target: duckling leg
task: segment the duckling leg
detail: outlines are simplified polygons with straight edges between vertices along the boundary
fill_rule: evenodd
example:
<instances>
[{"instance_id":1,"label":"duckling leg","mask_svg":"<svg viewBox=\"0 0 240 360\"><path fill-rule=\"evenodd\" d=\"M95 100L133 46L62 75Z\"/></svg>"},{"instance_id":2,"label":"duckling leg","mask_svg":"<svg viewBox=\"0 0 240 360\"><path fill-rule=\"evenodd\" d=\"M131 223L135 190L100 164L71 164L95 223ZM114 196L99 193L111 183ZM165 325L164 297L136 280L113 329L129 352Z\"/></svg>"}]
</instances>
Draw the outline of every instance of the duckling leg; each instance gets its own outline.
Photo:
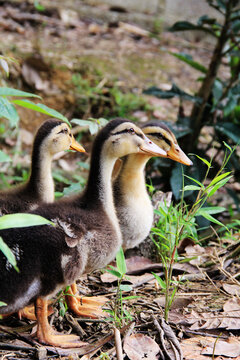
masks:
<instances>
[{"instance_id":1,"label":"duckling leg","mask_svg":"<svg viewBox=\"0 0 240 360\"><path fill-rule=\"evenodd\" d=\"M49 325L48 318L48 304L47 300L39 298L36 301L36 315L38 324L37 325L37 337L40 342L49 345L64 348L78 348L83 346L88 344L80 341L79 337L74 335L63 335L53 330L53 328Z\"/></svg>"},{"instance_id":2,"label":"duckling leg","mask_svg":"<svg viewBox=\"0 0 240 360\"><path fill-rule=\"evenodd\" d=\"M36 321L35 307L34 305L30 305L18 311L18 316L20 320L23 318L27 318L25 319ZM52 301L49 301L48 304L48 316L50 316L54 311L51 305L52 303Z\"/></svg>"},{"instance_id":3,"label":"duckling leg","mask_svg":"<svg viewBox=\"0 0 240 360\"><path fill-rule=\"evenodd\" d=\"M94 318L103 317L107 315L102 311L101 306L103 306L108 300L107 298L102 296L96 297L82 297L78 295L76 295L78 291L77 292L77 287L76 283L73 283L69 289L67 295L65 295L66 301L68 306L76 315L85 317Z\"/></svg>"}]
</instances>

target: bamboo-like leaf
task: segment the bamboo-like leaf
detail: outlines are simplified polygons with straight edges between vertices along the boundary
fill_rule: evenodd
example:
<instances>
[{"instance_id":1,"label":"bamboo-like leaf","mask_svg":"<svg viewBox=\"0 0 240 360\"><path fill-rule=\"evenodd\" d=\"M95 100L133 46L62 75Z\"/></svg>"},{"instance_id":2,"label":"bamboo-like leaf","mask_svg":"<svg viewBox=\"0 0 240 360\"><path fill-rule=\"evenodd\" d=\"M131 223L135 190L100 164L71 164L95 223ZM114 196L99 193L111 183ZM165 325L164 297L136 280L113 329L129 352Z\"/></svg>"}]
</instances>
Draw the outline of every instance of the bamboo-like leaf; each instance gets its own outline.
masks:
<instances>
[{"instance_id":1,"label":"bamboo-like leaf","mask_svg":"<svg viewBox=\"0 0 240 360\"><path fill-rule=\"evenodd\" d=\"M91 134L92 135L96 134L99 128L98 124L94 121L93 120L95 119L90 120L76 119L75 118L71 120L71 123L81 126L88 126L89 128L89 130Z\"/></svg>"},{"instance_id":2,"label":"bamboo-like leaf","mask_svg":"<svg viewBox=\"0 0 240 360\"><path fill-rule=\"evenodd\" d=\"M192 67L193 68L203 73L207 73L207 68L201 64L193 60L191 56L189 54L181 53L170 52L170 54L174 56L180 60L186 63Z\"/></svg>"},{"instance_id":3,"label":"bamboo-like leaf","mask_svg":"<svg viewBox=\"0 0 240 360\"><path fill-rule=\"evenodd\" d=\"M227 172L225 173L220 175L213 179L211 182L206 188L207 189L211 187L220 181L224 178L228 176L231 172Z\"/></svg>"},{"instance_id":4,"label":"bamboo-like leaf","mask_svg":"<svg viewBox=\"0 0 240 360\"><path fill-rule=\"evenodd\" d=\"M194 155L198 158L208 166L208 168L211 168L211 164L205 159L195 154L192 155Z\"/></svg>"},{"instance_id":5,"label":"bamboo-like leaf","mask_svg":"<svg viewBox=\"0 0 240 360\"><path fill-rule=\"evenodd\" d=\"M218 189L222 187L228 182L231 177L232 179L232 176L230 176L220 181L216 184L215 185L208 193L208 197L211 197Z\"/></svg>"},{"instance_id":6,"label":"bamboo-like leaf","mask_svg":"<svg viewBox=\"0 0 240 360\"><path fill-rule=\"evenodd\" d=\"M203 211L201 212L201 216L202 216L211 222L212 222L218 225L223 226L226 228L224 224L219 221L209 214Z\"/></svg>"},{"instance_id":7,"label":"bamboo-like leaf","mask_svg":"<svg viewBox=\"0 0 240 360\"><path fill-rule=\"evenodd\" d=\"M210 214L215 214L220 213L226 210L224 207L221 207L213 206L211 207L203 207L198 210L196 214L198 216L202 215L202 212Z\"/></svg>"},{"instance_id":8,"label":"bamboo-like leaf","mask_svg":"<svg viewBox=\"0 0 240 360\"><path fill-rule=\"evenodd\" d=\"M120 279L122 276L117 270L118 269L115 270L112 266L112 269L106 268L106 271L111 274L115 276Z\"/></svg>"},{"instance_id":9,"label":"bamboo-like leaf","mask_svg":"<svg viewBox=\"0 0 240 360\"><path fill-rule=\"evenodd\" d=\"M67 118L57 111L53 109L52 109L45 105L40 103L35 104L29 100L13 100L12 103L16 104L25 108L26 108L42 113L47 115L61 120L64 122L66 122L71 128L71 125Z\"/></svg>"},{"instance_id":10,"label":"bamboo-like leaf","mask_svg":"<svg viewBox=\"0 0 240 360\"><path fill-rule=\"evenodd\" d=\"M205 188L203 184L194 178L191 177L185 174L184 175L185 177L189 179L198 184L201 188Z\"/></svg>"},{"instance_id":11,"label":"bamboo-like leaf","mask_svg":"<svg viewBox=\"0 0 240 360\"><path fill-rule=\"evenodd\" d=\"M162 289L166 289L166 282L163 280L162 280L160 276L155 273L152 272L153 276L154 276L158 283L161 287Z\"/></svg>"},{"instance_id":12,"label":"bamboo-like leaf","mask_svg":"<svg viewBox=\"0 0 240 360\"><path fill-rule=\"evenodd\" d=\"M201 190L202 188L202 187L194 185L188 185L184 186L184 191L193 190Z\"/></svg>"},{"instance_id":13,"label":"bamboo-like leaf","mask_svg":"<svg viewBox=\"0 0 240 360\"><path fill-rule=\"evenodd\" d=\"M231 152L233 151L231 147L230 148L230 144L229 146L224 140L223 142L224 146Z\"/></svg>"},{"instance_id":14,"label":"bamboo-like leaf","mask_svg":"<svg viewBox=\"0 0 240 360\"><path fill-rule=\"evenodd\" d=\"M18 213L16 214L10 214L0 217L0 230L11 228L25 227L50 224L54 225L52 222L38 215L22 213Z\"/></svg>"},{"instance_id":15,"label":"bamboo-like leaf","mask_svg":"<svg viewBox=\"0 0 240 360\"><path fill-rule=\"evenodd\" d=\"M121 291L131 291L132 290L132 286L130 285L125 284L121 284L119 288L120 288Z\"/></svg>"},{"instance_id":16,"label":"bamboo-like leaf","mask_svg":"<svg viewBox=\"0 0 240 360\"><path fill-rule=\"evenodd\" d=\"M32 97L41 99L41 97L35 94L27 92L12 88L4 87L0 87L0 96L5 96L22 97Z\"/></svg>"},{"instance_id":17,"label":"bamboo-like leaf","mask_svg":"<svg viewBox=\"0 0 240 360\"><path fill-rule=\"evenodd\" d=\"M15 108L6 98L2 97L0 97L0 118L2 117L8 119L10 123L10 127L14 127L18 124L19 120L19 116Z\"/></svg>"},{"instance_id":18,"label":"bamboo-like leaf","mask_svg":"<svg viewBox=\"0 0 240 360\"><path fill-rule=\"evenodd\" d=\"M118 271L123 275L126 274L127 270L124 254L122 247L121 247L117 254L116 255L116 262Z\"/></svg>"},{"instance_id":19,"label":"bamboo-like leaf","mask_svg":"<svg viewBox=\"0 0 240 360\"><path fill-rule=\"evenodd\" d=\"M8 246L3 240L1 236L0 239L0 249L7 258L9 262L16 270L17 271L19 271L18 267L17 269L17 264L15 256L11 250Z\"/></svg>"},{"instance_id":20,"label":"bamboo-like leaf","mask_svg":"<svg viewBox=\"0 0 240 360\"><path fill-rule=\"evenodd\" d=\"M0 306L3 307L1 306L6 306L8 305L4 302L0 301ZM1 320L1 316L0 314L0 318Z\"/></svg>"}]
</instances>

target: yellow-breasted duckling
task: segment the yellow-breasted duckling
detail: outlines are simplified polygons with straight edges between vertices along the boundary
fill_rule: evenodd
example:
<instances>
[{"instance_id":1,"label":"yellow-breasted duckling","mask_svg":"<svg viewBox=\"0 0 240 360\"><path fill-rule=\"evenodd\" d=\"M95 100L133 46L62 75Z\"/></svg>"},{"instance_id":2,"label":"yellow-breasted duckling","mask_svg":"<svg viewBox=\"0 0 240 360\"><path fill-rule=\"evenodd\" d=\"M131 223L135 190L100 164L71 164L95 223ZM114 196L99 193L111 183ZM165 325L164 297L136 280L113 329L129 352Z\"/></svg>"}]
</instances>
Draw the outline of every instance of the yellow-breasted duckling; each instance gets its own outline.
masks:
<instances>
[{"instance_id":1,"label":"yellow-breasted duckling","mask_svg":"<svg viewBox=\"0 0 240 360\"><path fill-rule=\"evenodd\" d=\"M54 201L54 185L51 170L52 161L55 154L64 150L71 149L83 152L85 151L81 145L77 143L71 133L69 126L65 123L56 119L50 119L43 123L38 130L34 139L33 146L30 177L26 183L13 187L5 191L0 191L0 215L22 212L34 209L39 203L44 202L50 203Z\"/></svg>"},{"instance_id":2,"label":"yellow-breasted duckling","mask_svg":"<svg viewBox=\"0 0 240 360\"><path fill-rule=\"evenodd\" d=\"M140 244L148 235L153 223L153 207L146 188L145 179L145 173L144 171L147 161L153 156L140 154L132 154L122 158L122 164L118 163L116 171L118 174L113 174L114 179L114 201L121 230L123 239L123 249L132 248ZM166 125L158 122L151 122L142 127L143 132L157 145L167 153L159 156L166 157L187 165L192 165L191 161L180 148L174 135Z\"/></svg>"},{"instance_id":3,"label":"yellow-breasted duckling","mask_svg":"<svg viewBox=\"0 0 240 360\"><path fill-rule=\"evenodd\" d=\"M42 205L32 213L40 215L54 222L56 226L48 225L4 230L0 231L0 235L14 253L17 259L17 265L20 270L18 274L5 257L0 252L0 299L8 305L0 307L0 314L16 311L33 302L36 304L37 328L37 336L39 341L50 345L64 347L78 347L84 345L77 336L56 334L48 323L47 314L47 299L55 294L58 290L72 283L83 274L102 267L111 262L122 244L122 237L114 207L112 187L112 170L117 158L133 153L139 153L148 154L152 156L166 153L157 146L151 142L136 125L124 119L115 119L108 123L97 135L93 145L90 170L87 185L83 195L58 201L57 203Z\"/></svg>"}]
</instances>

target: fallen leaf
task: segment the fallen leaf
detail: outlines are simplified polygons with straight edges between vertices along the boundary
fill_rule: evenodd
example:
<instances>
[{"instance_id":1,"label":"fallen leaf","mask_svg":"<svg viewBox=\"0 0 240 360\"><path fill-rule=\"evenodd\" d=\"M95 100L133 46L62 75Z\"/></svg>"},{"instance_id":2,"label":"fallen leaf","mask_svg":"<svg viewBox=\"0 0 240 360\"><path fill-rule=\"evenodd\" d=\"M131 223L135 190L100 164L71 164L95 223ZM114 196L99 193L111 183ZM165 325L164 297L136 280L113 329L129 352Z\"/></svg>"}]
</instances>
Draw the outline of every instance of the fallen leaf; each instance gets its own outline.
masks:
<instances>
[{"instance_id":1,"label":"fallen leaf","mask_svg":"<svg viewBox=\"0 0 240 360\"><path fill-rule=\"evenodd\" d=\"M182 340L180 344L181 344L181 348L183 353L183 356L185 360L212 360L212 356L206 356L207 354L203 355L203 347L207 346L208 342L213 342L213 344L216 340L216 338L214 338L207 336L197 336L199 337L195 337ZM214 360L223 360L223 358L221 357L214 357ZM232 358L225 358L224 356L224 360L232 360ZM239 358L235 359L236 360Z\"/></svg>"},{"instance_id":2,"label":"fallen leaf","mask_svg":"<svg viewBox=\"0 0 240 360\"><path fill-rule=\"evenodd\" d=\"M235 357L240 356L240 338L234 338L232 337L226 340L220 340L212 339L210 343L203 350L201 354L206 355L215 355L228 356L232 358L237 358Z\"/></svg>"},{"instance_id":3,"label":"fallen leaf","mask_svg":"<svg viewBox=\"0 0 240 360\"><path fill-rule=\"evenodd\" d=\"M144 359L153 360L160 358L156 355L159 353L160 349L157 343L152 339L150 337L143 334L137 333L139 334L135 334L128 336L125 338L123 348L125 352L130 360L140 360Z\"/></svg>"},{"instance_id":4,"label":"fallen leaf","mask_svg":"<svg viewBox=\"0 0 240 360\"><path fill-rule=\"evenodd\" d=\"M171 307L172 311L174 309L187 307L193 300L194 299L190 296L180 297L182 296L176 296L173 301ZM160 296L162 297L155 298L154 301L156 303L160 306L163 307L165 307L165 296Z\"/></svg>"},{"instance_id":5,"label":"fallen leaf","mask_svg":"<svg viewBox=\"0 0 240 360\"><path fill-rule=\"evenodd\" d=\"M224 283L223 286L223 288L228 294L240 296L240 286L235 284L233 285L234 284L230 284Z\"/></svg>"}]
</instances>

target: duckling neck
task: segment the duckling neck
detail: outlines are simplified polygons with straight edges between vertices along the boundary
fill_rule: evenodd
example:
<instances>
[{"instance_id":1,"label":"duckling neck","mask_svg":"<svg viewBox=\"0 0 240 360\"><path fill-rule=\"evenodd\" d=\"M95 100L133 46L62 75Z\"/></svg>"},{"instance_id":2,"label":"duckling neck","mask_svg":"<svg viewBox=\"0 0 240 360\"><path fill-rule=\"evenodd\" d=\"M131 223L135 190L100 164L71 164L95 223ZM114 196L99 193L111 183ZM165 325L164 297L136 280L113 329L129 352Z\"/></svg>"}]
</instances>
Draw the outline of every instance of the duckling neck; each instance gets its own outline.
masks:
<instances>
[{"instance_id":1,"label":"duckling neck","mask_svg":"<svg viewBox=\"0 0 240 360\"><path fill-rule=\"evenodd\" d=\"M117 233L119 239L121 239L121 234L119 225L114 206L112 185L111 178L114 165L117 158L110 156L107 150L103 148L101 152L96 154L92 154L93 160L91 166L87 185L85 193L83 199L88 208L93 208L102 207L105 212L112 223Z\"/></svg>"},{"instance_id":2,"label":"duckling neck","mask_svg":"<svg viewBox=\"0 0 240 360\"><path fill-rule=\"evenodd\" d=\"M45 148L43 143L39 150L33 149L32 160L32 164L30 177L27 186L29 192L34 192L35 196L39 198L42 202L54 202L54 184L51 171L52 156Z\"/></svg>"},{"instance_id":3,"label":"duckling neck","mask_svg":"<svg viewBox=\"0 0 240 360\"><path fill-rule=\"evenodd\" d=\"M145 180L145 176L144 171L146 164L151 157L147 155L141 154L132 154L123 158L123 162L121 170L119 175L116 181L115 185L118 190L122 192L121 189L124 189L124 195L127 196L131 193L131 198L135 194L136 197L141 196L145 193L147 193L146 189Z\"/></svg>"}]
</instances>

